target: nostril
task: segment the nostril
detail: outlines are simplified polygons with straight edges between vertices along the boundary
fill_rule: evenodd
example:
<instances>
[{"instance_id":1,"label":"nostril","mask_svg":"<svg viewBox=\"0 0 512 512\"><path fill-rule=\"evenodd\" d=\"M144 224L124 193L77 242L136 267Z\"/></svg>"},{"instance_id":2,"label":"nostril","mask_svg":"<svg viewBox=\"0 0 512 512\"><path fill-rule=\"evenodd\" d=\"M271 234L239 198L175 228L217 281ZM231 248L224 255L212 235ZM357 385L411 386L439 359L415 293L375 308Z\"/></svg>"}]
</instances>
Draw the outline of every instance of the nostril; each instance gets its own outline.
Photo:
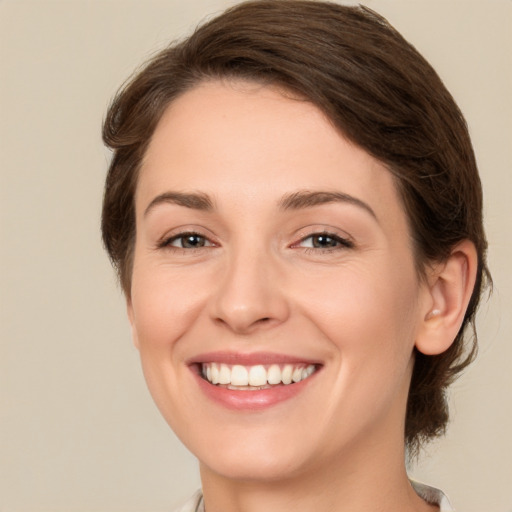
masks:
<instances>
[{"instance_id":1,"label":"nostril","mask_svg":"<svg viewBox=\"0 0 512 512\"><path fill-rule=\"evenodd\" d=\"M211 319L220 327L227 328L239 334L248 334L258 329L266 329L271 327L280 323L280 319L273 316L260 316L256 312L246 309L239 309L241 310L229 311L224 314L216 315Z\"/></svg>"}]
</instances>

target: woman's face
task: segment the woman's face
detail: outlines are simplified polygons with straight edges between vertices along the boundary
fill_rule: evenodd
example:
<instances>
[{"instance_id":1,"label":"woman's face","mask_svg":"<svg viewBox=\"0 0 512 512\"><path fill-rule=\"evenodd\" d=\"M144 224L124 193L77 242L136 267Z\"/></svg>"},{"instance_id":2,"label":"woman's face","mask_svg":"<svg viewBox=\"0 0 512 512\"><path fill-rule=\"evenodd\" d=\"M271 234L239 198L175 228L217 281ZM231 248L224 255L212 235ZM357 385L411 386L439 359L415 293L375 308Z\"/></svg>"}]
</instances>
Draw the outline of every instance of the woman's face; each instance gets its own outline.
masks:
<instances>
[{"instance_id":1,"label":"woman's face","mask_svg":"<svg viewBox=\"0 0 512 512\"><path fill-rule=\"evenodd\" d=\"M180 438L207 468L221 475L238 478L274 479L310 471L322 465L357 459L366 449L398 452L403 446L403 422L412 366L412 351L428 295L416 274L406 217L390 172L369 154L346 140L312 103L285 96L276 89L252 84L210 82L185 93L170 106L157 127L143 163L136 196L136 240L129 314L148 386L162 414Z\"/></svg>"}]
</instances>

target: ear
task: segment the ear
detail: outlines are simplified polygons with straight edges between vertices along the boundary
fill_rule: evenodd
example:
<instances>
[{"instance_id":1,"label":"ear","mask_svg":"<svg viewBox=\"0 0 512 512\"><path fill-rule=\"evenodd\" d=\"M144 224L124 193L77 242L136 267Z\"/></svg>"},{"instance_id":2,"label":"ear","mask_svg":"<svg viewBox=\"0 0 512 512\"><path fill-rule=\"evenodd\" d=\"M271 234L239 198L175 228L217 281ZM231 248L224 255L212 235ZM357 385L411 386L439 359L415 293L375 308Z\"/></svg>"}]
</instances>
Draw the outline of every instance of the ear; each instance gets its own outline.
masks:
<instances>
[{"instance_id":1,"label":"ear","mask_svg":"<svg viewBox=\"0 0 512 512\"><path fill-rule=\"evenodd\" d=\"M126 302L127 314L129 321L131 329L132 341L134 345L138 350L139 348L139 342L136 329L135 327L134 318L134 313L131 299L132 298L127 296L126 298Z\"/></svg>"},{"instance_id":2,"label":"ear","mask_svg":"<svg viewBox=\"0 0 512 512\"><path fill-rule=\"evenodd\" d=\"M468 240L464 240L454 247L449 257L444 261L437 264L430 269L427 276L428 283L427 298L422 313L423 317L417 337L415 345L420 352L426 355L435 355L440 354L449 348L453 342L462 324L473 290L476 278L478 258L474 244Z\"/></svg>"}]
</instances>

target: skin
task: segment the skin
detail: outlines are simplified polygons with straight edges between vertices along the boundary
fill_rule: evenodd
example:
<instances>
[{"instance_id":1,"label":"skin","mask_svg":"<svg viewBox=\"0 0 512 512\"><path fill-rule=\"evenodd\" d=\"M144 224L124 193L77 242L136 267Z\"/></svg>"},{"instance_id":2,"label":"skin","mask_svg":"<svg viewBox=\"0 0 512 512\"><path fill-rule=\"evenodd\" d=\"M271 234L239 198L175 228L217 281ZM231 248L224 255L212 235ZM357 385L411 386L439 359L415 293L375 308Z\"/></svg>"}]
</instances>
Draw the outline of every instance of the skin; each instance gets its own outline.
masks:
<instances>
[{"instance_id":1,"label":"skin","mask_svg":"<svg viewBox=\"0 0 512 512\"><path fill-rule=\"evenodd\" d=\"M445 349L450 344L445 312L451 313L451 330L460 322L454 306L463 307L466 296L450 294L459 286L461 270L469 268L467 248L458 249L452 265L453 285L442 276L448 265L422 279L416 273L407 220L392 177L384 165L344 138L315 106L274 89L246 83L209 82L198 86L171 103L157 127L142 166L136 196L136 238L131 292L128 298L128 312L148 386L160 411L181 440L199 459L207 512L279 510L414 511L437 509L423 502L410 487L404 467L404 418L415 344L433 352ZM211 350L239 354L276 353L319 363L319 369L300 393L290 399L260 410L231 410L211 400L200 389L189 361ZM336 192L355 199L284 209L283 198L302 191ZM212 204L210 210L154 199L171 192L207 194ZM182 232L195 232L197 248L183 248ZM330 233L327 246L314 247L316 233ZM432 318L429 312L436 307L441 313Z\"/></svg>"}]
</instances>

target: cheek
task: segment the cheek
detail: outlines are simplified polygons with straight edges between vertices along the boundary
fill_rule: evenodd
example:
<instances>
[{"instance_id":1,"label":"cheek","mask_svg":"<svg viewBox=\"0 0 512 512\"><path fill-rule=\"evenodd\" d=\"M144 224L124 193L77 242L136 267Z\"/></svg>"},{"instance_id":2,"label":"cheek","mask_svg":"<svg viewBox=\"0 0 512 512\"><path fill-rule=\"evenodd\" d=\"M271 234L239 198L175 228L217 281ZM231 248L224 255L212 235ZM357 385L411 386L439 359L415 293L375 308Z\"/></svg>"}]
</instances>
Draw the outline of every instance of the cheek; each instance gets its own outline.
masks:
<instances>
[{"instance_id":1,"label":"cheek","mask_svg":"<svg viewBox=\"0 0 512 512\"><path fill-rule=\"evenodd\" d=\"M185 278L176 279L176 273L152 266L141 266L134 266L131 294L133 328L137 339L141 363L146 383L155 403L166 420L177 433L188 425L187 415L182 411L192 410L193 400L184 389L183 382L187 377L187 366L183 363L186 358L186 335L193 326L204 307L205 297L197 283Z\"/></svg>"},{"instance_id":2,"label":"cheek","mask_svg":"<svg viewBox=\"0 0 512 512\"><path fill-rule=\"evenodd\" d=\"M176 273L167 272L157 269L147 269L134 267L131 297L133 312L133 323L137 334L141 353L145 350L166 350L172 345L176 344L194 322L200 312L205 301L205 287L199 287L197 280L184 277L176 278Z\"/></svg>"},{"instance_id":3,"label":"cheek","mask_svg":"<svg viewBox=\"0 0 512 512\"><path fill-rule=\"evenodd\" d=\"M323 333L336 347L343 361L352 357L355 364L367 367L387 365L392 367L398 360L402 366L406 365L413 350L417 318L419 288L412 263L398 264L376 261L374 265L352 265L348 268L322 276L318 275L314 286L308 285L306 293L296 294L302 298L301 310L313 320Z\"/></svg>"}]
</instances>

